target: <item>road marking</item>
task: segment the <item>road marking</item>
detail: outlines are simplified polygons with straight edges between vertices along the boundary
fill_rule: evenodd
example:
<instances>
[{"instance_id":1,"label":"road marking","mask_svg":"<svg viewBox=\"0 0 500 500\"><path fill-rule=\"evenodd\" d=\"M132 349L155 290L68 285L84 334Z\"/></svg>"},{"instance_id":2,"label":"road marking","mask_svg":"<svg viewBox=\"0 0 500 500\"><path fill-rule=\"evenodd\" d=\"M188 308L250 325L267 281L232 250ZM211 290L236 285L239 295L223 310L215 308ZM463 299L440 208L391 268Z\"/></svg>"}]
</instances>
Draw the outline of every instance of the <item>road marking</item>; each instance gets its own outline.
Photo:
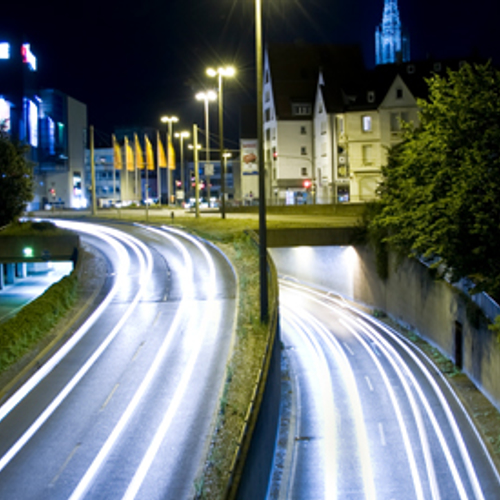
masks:
<instances>
[{"instance_id":1,"label":"road marking","mask_svg":"<svg viewBox=\"0 0 500 500\"><path fill-rule=\"evenodd\" d=\"M384 446L385 448L386 444L385 435L383 425L380 421L378 424L379 430L382 446Z\"/></svg>"},{"instance_id":2,"label":"road marking","mask_svg":"<svg viewBox=\"0 0 500 500\"><path fill-rule=\"evenodd\" d=\"M160 315L160 312L158 312L152 324L153 327L156 323ZM141 345L142 347L142 344Z\"/></svg>"},{"instance_id":3,"label":"road marking","mask_svg":"<svg viewBox=\"0 0 500 500\"><path fill-rule=\"evenodd\" d=\"M374 390L370 380L368 376L365 376L365 379L370 390L371 391L373 392Z\"/></svg>"},{"instance_id":4,"label":"road marking","mask_svg":"<svg viewBox=\"0 0 500 500\"><path fill-rule=\"evenodd\" d=\"M132 363L136 358L141 350L145 342L143 341L139 346L131 360Z\"/></svg>"},{"instance_id":5,"label":"road marking","mask_svg":"<svg viewBox=\"0 0 500 500\"><path fill-rule=\"evenodd\" d=\"M100 409L100 411L103 411L113 396L119 385L120 384L116 384L108 396L103 404Z\"/></svg>"},{"instance_id":6,"label":"road marking","mask_svg":"<svg viewBox=\"0 0 500 500\"><path fill-rule=\"evenodd\" d=\"M54 486L57 481L71 460L80 446L82 444L78 442L67 458L61 467L56 475L52 480L50 484L50 486Z\"/></svg>"},{"instance_id":7,"label":"road marking","mask_svg":"<svg viewBox=\"0 0 500 500\"><path fill-rule=\"evenodd\" d=\"M346 342L343 342L343 343L345 347L351 355L352 356L354 356L354 353L350 347Z\"/></svg>"}]
</instances>

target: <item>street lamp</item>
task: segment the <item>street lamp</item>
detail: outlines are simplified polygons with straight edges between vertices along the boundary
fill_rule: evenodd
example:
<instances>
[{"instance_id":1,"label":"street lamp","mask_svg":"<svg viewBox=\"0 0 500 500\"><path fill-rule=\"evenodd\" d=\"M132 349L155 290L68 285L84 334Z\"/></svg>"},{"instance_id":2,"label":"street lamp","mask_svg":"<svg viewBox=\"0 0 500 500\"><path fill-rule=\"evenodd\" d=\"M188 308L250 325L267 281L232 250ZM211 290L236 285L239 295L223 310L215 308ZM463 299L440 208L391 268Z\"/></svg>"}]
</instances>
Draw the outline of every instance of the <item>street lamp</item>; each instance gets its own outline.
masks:
<instances>
[{"instance_id":1,"label":"street lamp","mask_svg":"<svg viewBox=\"0 0 500 500\"><path fill-rule=\"evenodd\" d=\"M262 49L262 21L261 0L255 0L255 34L256 68L257 114L257 149L259 177L259 263L260 285L260 302L261 322L266 324L269 318L268 305L267 255L267 235L265 185L265 170L263 140L263 72L262 68L263 64Z\"/></svg>"},{"instance_id":2,"label":"street lamp","mask_svg":"<svg viewBox=\"0 0 500 500\"><path fill-rule=\"evenodd\" d=\"M173 193L172 186L171 171L170 166L173 162L173 158L170 157L171 152L169 146L172 140L172 133L173 123L177 123L179 121L178 117L174 116L161 116L161 122L167 124L167 131L168 129L166 146L167 152L167 179L168 187L167 185L168 192L168 196L167 205L170 205L172 191ZM158 186L160 201L161 205L161 180L158 180ZM160 179L160 176L157 177Z\"/></svg>"},{"instance_id":3,"label":"street lamp","mask_svg":"<svg viewBox=\"0 0 500 500\"><path fill-rule=\"evenodd\" d=\"M216 70L212 68L207 68L207 76L214 77L218 76L219 108L219 145L221 169L221 200L222 204L221 209L222 217L224 220L226 215L225 212L225 172L223 168L223 154L224 150L223 135L223 77L232 77L235 75L235 71L234 67L229 66L227 67L220 67Z\"/></svg>"},{"instance_id":4,"label":"street lamp","mask_svg":"<svg viewBox=\"0 0 500 500\"><path fill-rule=\"evenodd\" d=\"M210 90L206 92L200 92L195 95L197 100L204 101L205 117L206 152L205 173L207 187L207 191L208 205L210 208L210 201L211 197L210 190L210 176L213 175L213 170L211 170L211 165L209 168L210 156L210 151L209 128L209 101L213 101L217 98L217 94L214 91Z\"/></svg>"},{"instance_id":5,"label":"street lamp","mask_svg":"<svg viewBox=\"0 0 500 500\"><path fill-rule=\"evenodd\" d=\"M196 148L197 153L201 148L201 144L196 143L196 147L192 144L188 144L188 146L187 146L189 150L193 151L193 164L195 163L194 160L197 156L198 155L194 152ZM191 176L191 172L188 173L189 181L189 190L190 192L189 196L191 197L193 189L193 184L192 182L193 180ZM196 184L195 187L195 192L196 190Z\"/></svg>"},{"instance_id":6,"label":"street lamp","mask_svg":"<svg viewBox=\"0 0 500 500\"><path fill-rule=\"evenodd\" d=\"M184 163L184 156L183 143L184 139L189 138L191 134L187 131L182 131L179 133L174 133L174 137L180 140L180 163L181 169L180 167L181 182L182 198L184 198L186 191L185 186Z\"/></svg>"}]
</instances>

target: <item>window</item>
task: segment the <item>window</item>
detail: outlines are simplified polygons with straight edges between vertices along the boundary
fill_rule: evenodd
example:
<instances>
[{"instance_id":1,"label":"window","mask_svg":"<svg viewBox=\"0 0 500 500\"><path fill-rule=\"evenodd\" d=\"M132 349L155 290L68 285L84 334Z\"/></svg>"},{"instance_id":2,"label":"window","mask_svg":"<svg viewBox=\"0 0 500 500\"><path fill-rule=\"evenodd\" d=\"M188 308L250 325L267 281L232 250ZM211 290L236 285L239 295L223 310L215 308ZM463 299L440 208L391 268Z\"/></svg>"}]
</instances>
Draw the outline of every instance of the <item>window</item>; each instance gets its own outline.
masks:
<instances>
[{"instance_id":1,"label":"window","mask_svg":"<svg viewBox=\"0 0 500 500\"><path fill-rule=\"evenodd\" d=\"M295 116L304 116L311 115L311 112L312 108L311 104L303 103L296 103L292 104L292 115Z\"/></svg>"},{"instance_id":2,"label":"window","mask_svg":"<svg viewBox=\"0 0 500 500\"><path fill-rule=\"evenodd\" d=\"M319 114L323 113L323 106L320 102L318 112Z\"/></svg>"},{"instance_id":3,"label":"window","mask_svg":"<svg viewBox=\"0 0 500 500\"><path fill-rule=\"evenodd\" d=\"M365 116L362 116L362 128L363 132L371 132L372 130L372 120L371 116L367 115L363 115Z\"/></svg>"},{"instance_id":4,"label":"window","mask_svg":"<svg viewBox=\"0 0 500 500\"><path fill-rule=\"evenodd\" d=\"M367 94L367 102L370 103L374 103L375 101L375 92L373 91L369 91Z\"/></svg>"},{"instance_id":5,"label":"window","mask_svg":"<svg viewBox=\"0 0 500 500\"><path fill-rule=\"evenodd\" d=\"M415 72L415 66L413 64L409 64L407 67L407 73L410 74L414 74Z\"/></svg>"},{"instance_id":6,"label":"window","mask_svg":"<svg viewBox=\"0 0 500 500\"><path fill-rule=\"evenodd\" d=\"M362 154L363 164L366 165L372 165L373 163L373 149L372 145L363 145L362 148Z\"/></svg>"},{"instance_id":7,"label":"window","mask_svg":"<svg viewBox=\"0 0 500 500\"><path fill-rule=\"evenodd\" d=\"M305 147L301 147L301 155L307 155L307 148Z\"/></svg>"},{"instance_id":8,"label":"window","mask_svg":"<svg viewBox=\"0 0 500 500\"><path fill-rule=\"evenodd\" d=\"M266 71L265 76L265 83L269 83L269 71Z\"/></svg>"},{"instance_id":9,"label":"window","mask_svg":"<svg viewBox=\"0 0 500 500\"><path fill-rule=\"evenodd\" d=\"M403 97L403 89L401 88L397 88L396 91L396 99L402 99Z\"/></svg>"},{"instance_id":10,"label":"window","mask_svg":"<svg viewBox=\"0 0 500 500\"><path fill-rule=\"evenodd\" d=\"M267 91L265 93L265 101L266 103L270 101L270 93L271 92Z\"/></svg>"},{"instance_id":11,"label":"window","mask_svg":"<svg viewBox=\"0 0 500 500\"><path fill-rule=\"evenodd\" d=\"M302 167L301 170L301 174L302 176L306 176L308 175L307 171L307 167Z\"/></svg>"},{"instance_id":12,"label":"window","mask_svg":"<svg viewBox=\"0 0 500 500\"><path fill-rule=\"evenodd\" d=\"M300 134L302 135L306 135L307 133L307 131L306 126L301 126L300 129Z\"/></svg>"},{"instance_id":13,"label":"window","mask_svg":"<svg viewBox=\"0 0 500 500\"><path fill-rule=\"evenodd\" d=\"M270 129L268 129L270 128L266 129L266 141L270 142L268 141L270 141L271 133Z\"/></svg>"},{"instance_id":14,"label":"window","mask_svg":"<svg viewBox=\"0 0 500 500\"><path fill-rule=\"evenodd\" d=\"M390 128L391 132L397 132L401 131L402 127L402 122L407 122L409 121L409 117L408 112L392 112L390 115Z\"/></svg>"},{"instance_id":15,"label":"window","mask_svg":"<svg viewBox=\"0 0 500 500\"><path fill-rule=\"evenodd\" d=\"M265 110L265 121L268 122L270 121L270 110L269 108Z\"/></svg>"},{"instance_id":16,"label":"window","mask_svg":"<svg viewBox=\"0 0 500 500\"><path fill-rule=\"evenodd\" d=\"M325 135L327 132L327 125L326 121L322 121L324 122L321 122L321 135Z\"/></svg>"},{"instance_id":17,"label":"window","mask_svg":"<svg viewBox=\"0 0 500 500\"><path fill-rule=\"evenodd\" d=\"M327 155L327 143L325 142L324 141L321 145L321 155L322 157L326 157Z\"/></svg>"},{"instance_id":18,"label":"window","mask_svg":"<svg viewBox=\"0 0 500 500\"><path fill-rule=\"evenodd\" d=\"M435 62L433 66L433 70L436 72L440 72L442 68L442 66L440 62Z\"/></svg>"},{"instance_id":19,"label":"window","mask_svg":"<svg viewBox=\"0 0 500 500\"><path fill-rule=\"evenodd\" d=\"M338 117L337 120L337 125L340 136L344 134L344 121L343 117Z\"/></svg>"}]
</instances>

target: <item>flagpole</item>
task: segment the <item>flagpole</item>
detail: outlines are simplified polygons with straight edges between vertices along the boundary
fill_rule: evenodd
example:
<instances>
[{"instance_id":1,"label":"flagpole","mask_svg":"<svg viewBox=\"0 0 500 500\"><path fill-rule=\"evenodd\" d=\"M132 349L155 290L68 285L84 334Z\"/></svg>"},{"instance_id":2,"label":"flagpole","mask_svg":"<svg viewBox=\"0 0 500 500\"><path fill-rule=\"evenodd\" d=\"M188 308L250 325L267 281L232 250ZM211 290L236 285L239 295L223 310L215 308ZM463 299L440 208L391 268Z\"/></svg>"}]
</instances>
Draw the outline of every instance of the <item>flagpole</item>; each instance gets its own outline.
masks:
<instances>
[{"instance_id":1,"label":"flagpole","mask_svg":"<svg viewBox=\"0 0 500 500\"><path fill-rule=\"evenodd\" d=\"M161 176L160 159L160 155L159 144L160 138L159 131L157 131L157 190L158 202L160 209L161 207Z\"/></svg>"}]
</instances>

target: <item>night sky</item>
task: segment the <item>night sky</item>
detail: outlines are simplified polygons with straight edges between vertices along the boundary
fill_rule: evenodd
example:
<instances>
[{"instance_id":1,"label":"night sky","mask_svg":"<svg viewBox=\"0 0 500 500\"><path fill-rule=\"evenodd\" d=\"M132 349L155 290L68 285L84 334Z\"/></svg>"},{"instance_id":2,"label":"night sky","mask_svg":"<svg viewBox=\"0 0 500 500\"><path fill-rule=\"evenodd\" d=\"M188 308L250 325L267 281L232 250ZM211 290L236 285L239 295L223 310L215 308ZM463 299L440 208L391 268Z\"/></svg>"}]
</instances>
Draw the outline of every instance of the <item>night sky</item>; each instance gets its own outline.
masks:
<instances>
[{"instance_id":1,"label":"night sky","mask_svg":"<svg viewBox=\"0 0 500 500\"><path fill-rule=\"evenodd\" d=\"M0 36L15 25L24 33L38 59L40 86L60 89L87 104L90 122L106 137L117 126L160 126L159 119L162 114L178 114L184 128L191 127L193 122L203 125L203 106L193 98L196 92L205 88L215 88L216 81L205 76L205 67L233 63L239 76L225 86L224 104L227 111L225 126L228 136L238 138L238 119L240 105L255 101L254 46L254 4L252 0L120 0L88 0L80 2L29 0L22 3L22 12L15 12L14 7L2 5L0 16ZM467 3L462 0L398 0L401 21L409 29L412 59L422 59L430 55L437 57L466 57L474 50L500 65L500 9L497 0L475 0ZM298 40L314 43L357 43L362 46L368 68L374 66L374 29L382 19L383 0L263 0L265 40L270 41L291 42ZM215 125L216 111L214 105L210 115Z\"/></svg>"}]
</instances>

